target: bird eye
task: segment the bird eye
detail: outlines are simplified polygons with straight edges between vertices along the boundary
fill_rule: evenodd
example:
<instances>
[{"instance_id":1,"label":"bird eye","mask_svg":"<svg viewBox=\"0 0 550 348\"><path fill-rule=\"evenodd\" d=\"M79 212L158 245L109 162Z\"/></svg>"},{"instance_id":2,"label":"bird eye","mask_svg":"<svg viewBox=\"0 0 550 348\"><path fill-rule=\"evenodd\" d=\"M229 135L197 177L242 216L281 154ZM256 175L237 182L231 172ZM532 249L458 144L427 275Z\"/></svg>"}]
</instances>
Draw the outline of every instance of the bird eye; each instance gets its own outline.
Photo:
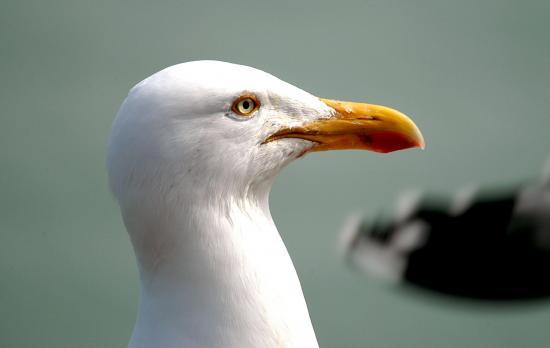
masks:
<instances>
[{"instance_id":1,"label":"bird eye","mask_svg":"<svg viewBox=\"0 0 550 348\"><path fill-rule=\"evenodd\" d=\"M233 102L232 111L239 115L244 116L248 116L258 109L260 104L255 96L252 95L240 96L234 103Z\"/></svg>"}]
</instances>

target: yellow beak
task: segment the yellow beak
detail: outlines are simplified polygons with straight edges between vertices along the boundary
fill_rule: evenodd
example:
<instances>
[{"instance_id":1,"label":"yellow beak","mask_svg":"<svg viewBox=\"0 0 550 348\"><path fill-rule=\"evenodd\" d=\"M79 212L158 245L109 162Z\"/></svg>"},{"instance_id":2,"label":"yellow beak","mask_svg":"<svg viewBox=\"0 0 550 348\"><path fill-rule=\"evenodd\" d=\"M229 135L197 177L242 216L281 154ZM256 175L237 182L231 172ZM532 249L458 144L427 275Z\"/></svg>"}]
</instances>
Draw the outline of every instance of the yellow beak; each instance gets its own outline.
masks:
<instances>
[{"instance_id":1,"label":"yellow beak","mask_svg":"<svg viewBox=\"0 0 550 348\"><path fill-rule=\"evenodd\" d=\"M398 111L384 106L353 102L348 102L325 99L320 100L337 112L333 118L315 120L302 126L282 129L273 134L266 139L264 143L285 138L298 138L308 140L316 143L310 151L319 151L353 149L362 149L385 153L415 147L424 149L425 145L423 137L419 129L410 118Z\"/></svg>"}]
</instances>

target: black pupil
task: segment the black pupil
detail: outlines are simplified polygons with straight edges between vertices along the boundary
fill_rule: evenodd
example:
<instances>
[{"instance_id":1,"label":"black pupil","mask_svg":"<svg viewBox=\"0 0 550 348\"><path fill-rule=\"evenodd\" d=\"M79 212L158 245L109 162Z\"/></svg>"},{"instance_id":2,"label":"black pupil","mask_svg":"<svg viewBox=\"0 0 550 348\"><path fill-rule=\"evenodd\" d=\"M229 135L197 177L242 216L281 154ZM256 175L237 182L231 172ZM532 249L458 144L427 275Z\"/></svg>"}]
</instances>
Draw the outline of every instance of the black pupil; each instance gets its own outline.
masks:
<instances>
[{"instance_id":1,"label":"black pupil","mask_svg":"<svg viewBox=\"0 0 550 348\"><path fill-rule=\"evenodd\" d=\"M250 102L248 100L244 100L242 105L245 110L249 109L250 105Z\"/></svg>"}]
</instances>

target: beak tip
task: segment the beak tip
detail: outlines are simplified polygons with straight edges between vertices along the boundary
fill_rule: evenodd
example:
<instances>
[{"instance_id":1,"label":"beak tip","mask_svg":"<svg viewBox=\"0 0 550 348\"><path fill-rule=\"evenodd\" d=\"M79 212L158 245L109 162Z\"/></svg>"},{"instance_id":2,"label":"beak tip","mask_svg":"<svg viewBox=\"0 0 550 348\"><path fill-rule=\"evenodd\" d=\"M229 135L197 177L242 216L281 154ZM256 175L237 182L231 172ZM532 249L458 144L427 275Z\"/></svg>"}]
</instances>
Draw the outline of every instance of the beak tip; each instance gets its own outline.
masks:
<instances>
[{"instance_id":1,"label":"beak tip","mask_svg":"<svg viewBox=\"0 0 550 348\"><path fill-rule=\"evenodd\" d=\"M414 145L413 147L418 148L421 150L425 150L426 146L425 140L423 134L413 121L409 119L410 122L412 126L412 137Z\"/></svg>"},{"instance_id":2,"label":"beak tip","mask_svg":"<svg viewBox=\"0 0 550 348\"><path fill-rule=\"evenodd\" d=\"M423 139L422 135L418 142L417 147L421 150L425 150L426 148L426 146L424 138Z\"/></svg>"}]
</instances>

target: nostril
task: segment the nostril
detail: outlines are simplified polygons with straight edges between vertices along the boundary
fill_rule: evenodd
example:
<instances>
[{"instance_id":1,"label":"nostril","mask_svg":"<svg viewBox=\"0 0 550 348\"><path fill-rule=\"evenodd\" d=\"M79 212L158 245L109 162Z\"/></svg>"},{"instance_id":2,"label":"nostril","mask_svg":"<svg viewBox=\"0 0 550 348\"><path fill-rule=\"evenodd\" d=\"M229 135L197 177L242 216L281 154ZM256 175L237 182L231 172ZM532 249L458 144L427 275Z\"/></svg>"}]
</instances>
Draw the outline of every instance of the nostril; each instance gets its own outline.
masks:
<instances>
[{"instance_id":1,"label":"nostril","mask_svg":"<svg viewBox=\"0 0 550 348\"><path fill-rule=\"evenodd\" d=\"M363 120L378 121L380 121L380 119L376 116L362 116L355 119Z\"/></svg>"}]
</instances>

